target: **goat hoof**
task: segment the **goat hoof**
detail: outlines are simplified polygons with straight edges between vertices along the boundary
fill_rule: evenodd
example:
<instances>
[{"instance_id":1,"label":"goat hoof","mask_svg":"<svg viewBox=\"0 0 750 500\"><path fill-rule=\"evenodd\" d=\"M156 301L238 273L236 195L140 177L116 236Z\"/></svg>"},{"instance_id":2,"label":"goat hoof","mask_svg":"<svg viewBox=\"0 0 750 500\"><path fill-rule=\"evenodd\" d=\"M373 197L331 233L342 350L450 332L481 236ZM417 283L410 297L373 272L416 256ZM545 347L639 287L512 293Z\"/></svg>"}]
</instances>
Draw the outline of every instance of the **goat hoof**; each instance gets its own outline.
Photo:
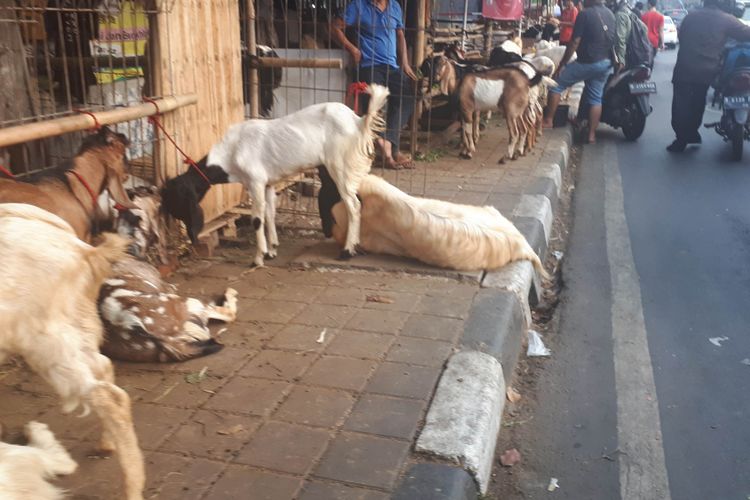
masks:
<instances>
[{"instance_id":1,"label":"goat hoof","mask_svg":"<svg viewBox=\"0 0 750 500\"><path fill-rule=\"evenodd\" d=\"M506 164L506 157L502 157L499 161L498 159L498 164Z\"/></svg>"},{"instance_id":2,"label":"goat hoof","mask_svg":"<svg viewBox=\"0 0 750 500\"><path fill-rule=\"evenodd\" d=\"M262 260L254 260L251 266L253 268L260 268L264 267L264 261Z\"/></svg>"},{"instance_id":3,"label":"goat hoof","mask_svg":"<svg viewBox=\"0 0 750 500\"><path fill-rule=\"evenodd\" d=\"M460 153L459 156L459 158L464 159L470 159L473 157L469 154L467 153Z\"/></svg>"},{"instance_id":4,"label":"goat hoof","mask_svg":"<svg viewBox=\"0 0 750 500\"><path fill-rule=\"evenodd\" d=\"M270 252L268 253L264 253L264 259L268 260L272 260L276 258L277 254L275 252L271 253Z\"/></svg>"},{"instance_id":5,"label":"goat hoof","mask_svg":"<svg viewBox=\"0 0 750 500\"><path fill-rule=\"evenodd\" d=\"M350 260L355 255L354 253L348 250L342 250L339 255L338 260L343 260L341 261Z\"/></svg>"}]
</instances>

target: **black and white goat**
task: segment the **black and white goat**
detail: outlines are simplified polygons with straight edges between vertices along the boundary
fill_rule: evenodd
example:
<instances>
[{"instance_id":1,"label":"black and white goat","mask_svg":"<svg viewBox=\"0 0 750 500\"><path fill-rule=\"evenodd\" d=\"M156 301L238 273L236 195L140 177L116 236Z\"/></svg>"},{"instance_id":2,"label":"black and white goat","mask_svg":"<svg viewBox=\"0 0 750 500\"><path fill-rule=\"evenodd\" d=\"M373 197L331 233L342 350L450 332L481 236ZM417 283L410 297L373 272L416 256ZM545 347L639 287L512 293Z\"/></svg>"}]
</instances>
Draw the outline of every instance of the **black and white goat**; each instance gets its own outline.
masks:
<instances>
[{"instance_id":1,"label":"black and white goat","mask_svg":"<svg viewBox=\"0 0 750 500\"><path fill-rule=\"evenodd\" d=\"M487 270L496 269L516 260L529 260L537 272L544 278L549 278L540 260L525 238L514 225L493 207L470 206L407 195L378 176L368 175L362 181L358 194L362 201L361 246L365 251L410 257L431 265L461 270ZM333 182L321 171L321 188L319 196L319 208L324 234L341 244L346 233L348 219Z\"/></svg>"},{"instance_id":2,"label":"black and white goat","mask_svg":"<svg viewBox=\"0 0 750 500\"><path fill-rule=\"evenodd\" d=\"M262 267L265 258L275 258L278 242L275 220L275 183L304 170L324 165L342 194L351 222L342 258L349 258L355 254L359 238L360 203L355 195L362 179L370 171L376 132L384 127L380 110L385 104L389 91L380 85L370 85L368 89L371 97L367 113L361 118L343 103L328 103L312 105L282 118L270 120L251 120L231 126L221 141L212 147L207 157L198 164L199 172L194 168L168 181L162 191L162 208L168 214L184 222L191 240L195 242L203 226L204 218L199 203L210 186L202 174L212 183L241 182L251 196L253 223L256 231L257 247L254 264Z\"/></svg>"}]
</instances>

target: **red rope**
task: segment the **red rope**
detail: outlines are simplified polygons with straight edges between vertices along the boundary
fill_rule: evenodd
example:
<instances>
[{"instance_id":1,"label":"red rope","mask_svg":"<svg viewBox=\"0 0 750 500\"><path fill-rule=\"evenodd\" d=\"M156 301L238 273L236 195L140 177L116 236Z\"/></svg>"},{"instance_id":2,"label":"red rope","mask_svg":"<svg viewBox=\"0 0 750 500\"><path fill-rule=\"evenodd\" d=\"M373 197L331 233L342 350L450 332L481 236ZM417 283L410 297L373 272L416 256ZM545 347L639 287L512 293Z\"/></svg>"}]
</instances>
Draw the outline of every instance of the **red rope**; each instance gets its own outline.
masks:
<instances>
[{"instance_id":1,"label":"red rope","mask_svg":"<svg viewBox=\"0 0 750 500\"><path fill-rule=\"evenodd\" d=\"M7 169L0 165L0 173L2 173L11 179L15 179L15 175L13 174Z\"/></svg>"},{"instance_id":2,"label":"red rope","mask_svg":"<svg viewBox=\"0 0 750 500\"><path fill-rule=\"evenodd\" d=\"M85 188L88 192L92 199L94 209L95 211L98 204L97 200L97 196L92 189L85 179L78 173L74 170L68 170L68 172L73 174L80 182Z\"/></svg>"},{"instance_id":3,"label":"red rope","mask_svg":"<svg viewBox=\"0 0 750 500\"><path fill-rule=\"evenodd\" d=\"M360 114L359 111L359 94L366 93L368 86L367 82L354 82L349 85L347 91L347 105L349 105L350 100L353 96L353 102L350 106L356 114Z\"/></svg>"},{"instance_id":4,"label":"red rope","mask_svg":"<svg viewBox=\"0 0 750 500\"><path fill-rule=\"evenodd\" d=\"M200 169L195 161L191 158L180 148L176 142L167 132L161 123L158 118L161 114L158 104L153 99L143 97L143 101L153 104L156 110L156 114L148 118L149 122L155 125L164 135L184 158L184 163L185 163L193 167L206 182L210 185L212 184L206 175Z\"/></svg>"},{"instance_id":5,"label":"red rope","mask_svg":"<svg viewBox=\"0 0 750 500\"><path fill-rule=\"evenodd\" d=\"M77 108L73 108L72 111L90 116L94 121L94 125L91 129L91 130L98 131L101 127L101 125L98 120L96 116L93 112Z\"/></svg>"}]
</instances>

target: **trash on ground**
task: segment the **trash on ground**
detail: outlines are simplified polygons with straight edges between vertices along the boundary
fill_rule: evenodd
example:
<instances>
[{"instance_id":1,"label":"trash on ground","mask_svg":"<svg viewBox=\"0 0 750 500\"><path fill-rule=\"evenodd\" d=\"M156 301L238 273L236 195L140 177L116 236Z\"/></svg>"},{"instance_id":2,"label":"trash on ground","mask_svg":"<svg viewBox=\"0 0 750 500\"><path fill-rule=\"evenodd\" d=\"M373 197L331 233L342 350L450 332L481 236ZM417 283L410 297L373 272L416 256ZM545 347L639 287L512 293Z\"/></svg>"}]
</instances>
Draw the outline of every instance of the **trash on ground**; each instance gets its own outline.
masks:
<instances>
[{"instance_id":1,"label":"trash on ground","mask_svg":"<svg viewBox=\"0 0 750 500\"><path fill-rule=\"evenodd\" d=\"M326 332L327 334L327 330L325 327L321 332L317 340L315 341L320 344L321 344L325 342Z\"/></svg>"},{"instance_id":2,"label":"trash on ground","mask_svg":"<svg viewBox=\"0 0 750 500\"><path fill-rule=\"evenodd\" d=\"M502 465L505 467L511 467L517 463L521 460L521 455L516 448L506 450L501 456L500 459L501 466Z\"/></svg>"},{"instance_id":3,"label":"trash on ground","mask_svg":"<svg viewBox=\"0 0 750 500\"><path fill-rule=\"evenodd\" d=\"M551 492L559 488L558 478L551 477L547 490Z\"/></svg>"},{"instance_id":4,"label":"trash on ground","mask_svg":"<svg viewBox=\"0 0 750 500\"><path fill-rule=\"evenodd\" d=\"M367 295L366 297L366 301L368 302L372 302L386 304L392 304L395 302L392 298L384 296L376 295Z\"/></svg>"},{"instance_id":5,"label":"trash on ground","mask_svg":"<svg viewBox=\"0 0 750 500\"><path fill-rule=\"evenodd\" d=\"M191 373L185 376L185 381L190 384L197 384L201 382L206 378L206 373L209 367L205 366L198 372Z\"/></svg>"},{"instance_id":6,"label":"trash on ground","mask_svg":"<svg viewBox=\"0 0 750 500\"><path fill-rule=\"evenodd\" d=\"M217 434L222 435L234 435L242 432L246 430L244 426L239 424L236 425L231 427L227 429L220 429L216 431Z\"/></svg>"},{"instance_id":7,"label":"trash on ground","mask_svg":"<svg viewBox=\"0 0 750 500\"><path fill-rule=\"evenodd\" d=\"M528 330L528 341L527 356L533 357L538 356L550 356L551 352L544 344L539 333L534 330Z\"/></svg>"},{"instance_id":8,"label":"trash on ground","mask_svg":"<svg viewBox=\"0 0 750 500\"><path fill-rule=\"evenodd\" d=\"M729 337L724 336L722 337L713 337L708 339L710 343L718 347L722 347L722 342L729 340Z\"/></svg>"},{"instance_id":9,"label":"trash on ground","mask_svg":"<svg viewBox=\"0 0 750 500\"><path fill-rule=\"evenodd\" d=\"M746 365L750 366L750 358L745 358L740 362L744 365Z\"/></svg>"},{"instance_id":10,"label":"trash on ground","mask_svg":"<svg viewBox=\"0 0 750 500\"><path fill-rule=\"evenodd\" d=\"M564 255L564 252L555 250L557 251L553 251L552 254L555 258L558 261L562 259Z\"/></svg>"},{"instance_id":11,"label":"trash on ground","mask_svg":"<svg viewBox=\"0 0 750 500\"><path fill-rule=\"evenodd\" d=\"M506 390L506 396L508 400L512 403L516 403L521 400L521 396L513 387L509 386L508 386Z\"/></svg>"}]
</instances>

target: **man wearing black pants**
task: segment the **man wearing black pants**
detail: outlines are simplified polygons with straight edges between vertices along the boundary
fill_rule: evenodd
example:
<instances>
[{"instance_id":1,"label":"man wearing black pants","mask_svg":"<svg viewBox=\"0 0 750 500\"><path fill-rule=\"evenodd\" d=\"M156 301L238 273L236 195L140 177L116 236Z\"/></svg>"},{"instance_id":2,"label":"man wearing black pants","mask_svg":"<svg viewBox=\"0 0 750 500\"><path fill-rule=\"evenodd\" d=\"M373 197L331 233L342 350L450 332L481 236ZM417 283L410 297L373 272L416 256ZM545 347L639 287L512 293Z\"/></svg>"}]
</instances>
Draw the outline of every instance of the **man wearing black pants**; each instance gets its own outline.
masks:
<instances>
[{"instance_id":1,"label":"man wearing black pants","mask_svg":"<svg viewBox=\"0 0 750 500\"><path fill-rule=\"evenodd\" d=\"M684 19L679 32L679 51L673 75L672 127L677 138L666 148L671 152L683 152L689 144L701 144L701 138L698 130L701 126L708 88L721 70L721 55L729 38L741 41L750 41L750 28L723 10L730 10L731 1L724 4L725 0L704 0L704 8L689 13Z\"/></svg>"},{"instance_id":2,"label":"man wearing black pants","mask_svg":"<svg viewBox=\"0 0 750 500\"><path fill-rule=\"evenodd\" d=\"M409 122L414 109L414 83L416 76L409 64L401 7L397 0L352 0L346 8L344 18L335 19L332 27L334 39L349 52L356 66L355 81L380 84L388 87L390 93L386 118L386 131L383 138L376 141L384 157L386 168L396 169L413 168L413 162L410 157L399 151L401 129ZM343 30L347 27L354 28L357 44L350 43Z\"/></svg>"}]
</instances>

